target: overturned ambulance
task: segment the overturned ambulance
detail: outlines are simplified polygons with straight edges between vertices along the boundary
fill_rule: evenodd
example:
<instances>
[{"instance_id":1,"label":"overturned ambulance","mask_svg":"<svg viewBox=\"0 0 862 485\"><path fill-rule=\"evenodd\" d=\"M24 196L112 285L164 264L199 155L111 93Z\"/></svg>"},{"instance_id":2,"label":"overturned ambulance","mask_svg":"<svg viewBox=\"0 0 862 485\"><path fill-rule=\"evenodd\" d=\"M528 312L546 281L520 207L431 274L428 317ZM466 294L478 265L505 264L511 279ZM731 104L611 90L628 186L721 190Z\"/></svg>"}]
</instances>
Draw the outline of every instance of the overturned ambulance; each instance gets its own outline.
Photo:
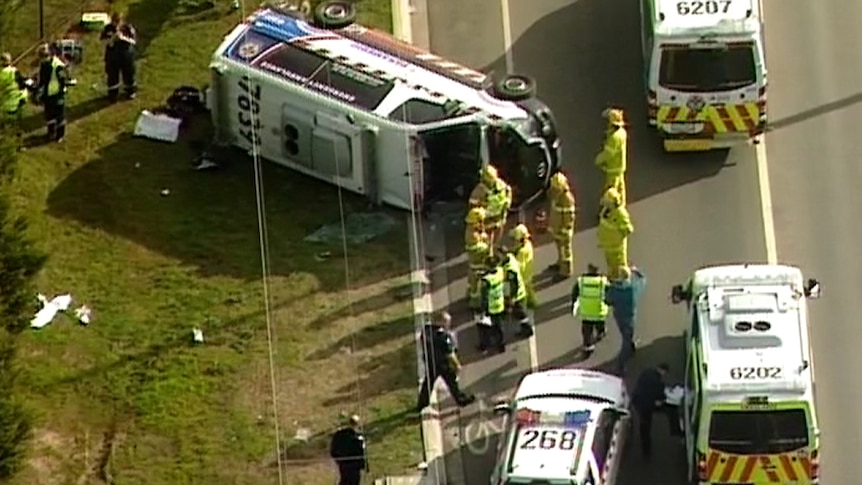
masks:
<instances>
[{"instance_id":1,"label":"overturned ambulance","mask_svg":"<svg viewBox=\"0 0 862 485\"><path fill-rule=\"evenodd\" d=\"M281 165L368 197L371 201L410 210L433 201L465 199L478 178L479 168L492 162L513 188L515 208L542 194L560 163L560 143L552 112L534 97L535 85L527 76L509 75L492 84L489 76L449 61L392 38L388 34L356 25L352 1L327 1L318 6L309 22L300 12L267 6L257 11L228 34L211 59L212 80L207 97L219 142L235 145Z\"/></svg>"}]
</instances>

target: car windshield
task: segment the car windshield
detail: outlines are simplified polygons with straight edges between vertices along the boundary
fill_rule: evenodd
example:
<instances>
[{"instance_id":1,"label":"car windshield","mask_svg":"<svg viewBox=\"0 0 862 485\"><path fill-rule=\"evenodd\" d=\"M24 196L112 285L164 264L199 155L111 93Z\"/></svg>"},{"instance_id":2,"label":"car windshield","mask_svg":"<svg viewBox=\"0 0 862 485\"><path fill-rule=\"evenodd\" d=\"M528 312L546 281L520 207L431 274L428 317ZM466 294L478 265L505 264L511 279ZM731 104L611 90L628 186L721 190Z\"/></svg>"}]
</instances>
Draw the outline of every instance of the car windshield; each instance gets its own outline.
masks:
<instances>
[{"instance_id":1,"label":"car windshield","mask_svg":"<svg viewBox=\"0 0 862 485\"><path fill-rule=\"evenodd\" d=\"M543 190L550 175L550 164L544 142L538 139L528 141L513 128L509 127L491 127L488 138L490 159L499 171L502 178L512 186L513 194L513 208L518 207L539 195Z\"/></svg>"},{"instance_id":2,"label":"car windshield","mask_svg":"<svg viewBox=\"0 0 862 485\"><path fill-rule=\"evenodd\" d=\"M754 84L757 79L755 55L756 51L753 42L713 48L691 48L687 45L666 45L662 47L659 81L659 85L666 88L686 92L719 92L737 89Z\"/></svg>"},{"instance_id":3,"label":"car windshield","mask_svg":"<svg viewBox=\"0 0 862 485\"><path fill-rule=\"evenodd\" d=\"M807 447L809 443L809 429L806 414L803 409L790 409L786 410L740 411L715 411L711 414L708 445L711 449L731 454L751 455L784 453Z\"/></svg>"}]
</instances>

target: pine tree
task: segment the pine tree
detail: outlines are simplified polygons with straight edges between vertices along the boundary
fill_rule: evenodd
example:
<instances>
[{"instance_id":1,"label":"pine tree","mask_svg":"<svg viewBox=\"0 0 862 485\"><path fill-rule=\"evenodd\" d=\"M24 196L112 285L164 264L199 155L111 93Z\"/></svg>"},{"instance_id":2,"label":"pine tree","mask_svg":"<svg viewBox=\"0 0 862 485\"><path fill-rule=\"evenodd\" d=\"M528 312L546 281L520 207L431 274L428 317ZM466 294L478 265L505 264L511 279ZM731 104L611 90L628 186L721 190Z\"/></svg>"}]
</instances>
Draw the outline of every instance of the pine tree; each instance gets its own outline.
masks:
<instances>
[{"instance_id":1,"label":"pine tree","mask_svg":"<svg viewBox=\"0 0 862 485\"><path fill-rule=\"evenodd\" d=\"M21 467L27 454L31 432L31 418L17 393L19 389L19 374L16 362L16 336L28 327L33 307L33 279L45 263L46 256L37 251L27 237L27 222L24 217L15 215L11 210L10 187L16 172L20 140L15 134L15 128L8 119L0 119L0 323L0 413L0 483L14 475ZM1 98L0 106L5 106Z\"/></svg>"}]
</instances>

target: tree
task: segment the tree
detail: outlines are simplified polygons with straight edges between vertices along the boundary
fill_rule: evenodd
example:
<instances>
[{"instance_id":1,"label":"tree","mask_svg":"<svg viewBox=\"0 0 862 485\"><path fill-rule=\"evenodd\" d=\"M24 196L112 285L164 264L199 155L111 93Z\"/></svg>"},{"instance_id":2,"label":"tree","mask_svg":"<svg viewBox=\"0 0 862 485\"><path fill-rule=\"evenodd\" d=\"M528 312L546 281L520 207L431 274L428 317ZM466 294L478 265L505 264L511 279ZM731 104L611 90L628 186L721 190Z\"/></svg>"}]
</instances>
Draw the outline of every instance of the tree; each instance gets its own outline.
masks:
<instances>
[{"instance_id":1,"label":"tree","mask_svg":"<svg viewBox=\"0 0 862 485\"><path fill-rule=\"evenodd\" d=\"M4 322L0 328L0 483L15 474L22 466L28 450L31 433L31 418L22 402L17 396L19 373L16 364L16 336L28 327L33 305L33 280L45 263L46 256L37 251L27 236L27 220L22 216L15 215L11 210L10 195L10 184L14 181L17 165L20 140L15 134L17 128L7 119L0 119L0 321ZM0 97L0 107L4 100Z\"/></svg>"}]
</instances>

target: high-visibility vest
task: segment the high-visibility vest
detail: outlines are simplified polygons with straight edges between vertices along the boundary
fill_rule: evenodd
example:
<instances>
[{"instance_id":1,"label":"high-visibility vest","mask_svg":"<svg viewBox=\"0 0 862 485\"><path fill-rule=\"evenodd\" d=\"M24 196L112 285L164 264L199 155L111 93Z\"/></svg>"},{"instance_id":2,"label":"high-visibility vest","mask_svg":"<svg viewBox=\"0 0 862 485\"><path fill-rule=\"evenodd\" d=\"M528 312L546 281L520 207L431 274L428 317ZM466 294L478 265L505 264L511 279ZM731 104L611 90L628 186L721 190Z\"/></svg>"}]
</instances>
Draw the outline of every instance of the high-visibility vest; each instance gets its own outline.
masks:
<instances>
[{"instance_id":1,"label":"high-visibility vest","mask_svg":"<svg viewBox=\"0 0 862 485\"><path fill-rule=\"evenodd\" d=\"M62 93L65 88L60 82L58 75L58 69L66 65L56 56L52 58L51 63L52 68L51 75L47 88L47 96L54 96Z\"/></svg>"},{"instance_id":2,"label":"high-visibility vest","mask_svg":"<svg viewBox=\"0 0 862 485\"><path fill-rule=\"evenodd\" d=\"M604 302L605 291L609 283L606 277L602 276L581 276L577 278L578 290L578 314L582 320L591 321L600 321L605 319L609 312L608 305Z\"/></svg>"},{"instance_id":3,"label":"high-visibility vest","mask_svg":"<svg viewBox=\"0 0 862 485\"><path fill-rule=\"evenodd\" d=\"M526 297L526 290L523 277L517 260L513 254L509 254L504 267L506 271L514 274L516 279L517 289L516 293L513 297L511 294L511 290L508 291L513 302L518 302L523 301Z\"/></svg>"},{"instance_id":4,"label":"high-visibility vest","mask_svg":"<svg viewBox=\"0 0 862 485\"><path fill-rule=\"evenodd\" d=\"M492 315L496 315L504 313L506 308L504 287L505 279L505 273L501 267L497 267L494 271L487 275L483 278L487 285L487 312Z\"/></svg>"},{"instance_id":5,"label":"high-visibility vest","mask_svg":"<svg viewBox=\"0 0 862 485\"><path fill-rule=\"evenodd\" d=\"M497 182L496 186L489 190L486 196L486 209L489 215L496 216L500 216L510 203L508 191L506 185L502 182Z\"/></svg>"},{"instance_id":6,"label":"high-visibility vest","mask_svg":"<svg viewBox=\"0 0 862 485\"><path fill-rule=\"evenodd\" d=\"M8 66L0 70L0 100L3 104L3 111L10 114L17 112L20 106L20 101L25 98L23 91L19 89L17 82L17 69L13 66Z\"/></svg>"},{"instance_id":7,"label":"high-visibility vest","mask_svg":"<svg viewBox=\"0 0 862 485\"><path fill-rule=\"evenodd\" d=\"M472 270L477 270L485 267L487 258L490 253L490 247L486 239L482 237L480 237L472 244L466 248L466 252L468 253L469 265Z\"/></svg>"},{"instance_id":8,"label":"high-visibility vest","mask_svg":"<svg viewBox=\"0 0 862 485\"><path fill-rule=\"evenodd\" d=\"M533 260L534 262L534 249L531 240L524 240L517 249L516 256L522 276L526 282L532 282L534 271Z\"/></svg>"}]
</instances>

